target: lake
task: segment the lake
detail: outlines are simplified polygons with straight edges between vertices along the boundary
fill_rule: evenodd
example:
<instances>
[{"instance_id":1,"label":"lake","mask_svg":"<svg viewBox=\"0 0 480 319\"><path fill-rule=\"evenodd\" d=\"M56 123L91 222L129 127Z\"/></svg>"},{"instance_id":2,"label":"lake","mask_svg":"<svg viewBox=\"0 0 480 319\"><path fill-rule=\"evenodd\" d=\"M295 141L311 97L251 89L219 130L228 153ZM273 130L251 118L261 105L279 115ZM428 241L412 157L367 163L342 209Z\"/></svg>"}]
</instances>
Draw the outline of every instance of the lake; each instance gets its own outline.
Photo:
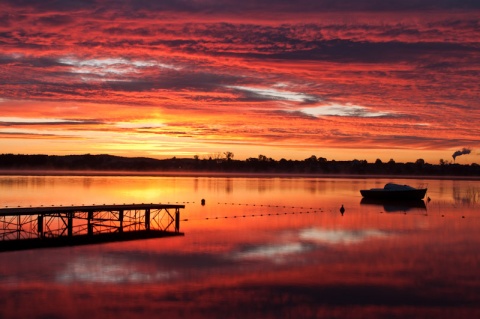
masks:
<instances>
[{"instance_id":1,"label":"lake","mask_svg":"<svg viewBox=\"0 0 480 319\"><path fill-rule=\"evenodd\" d=\"M268 177L116 176L0 176L0 207L136 203L165 203L182 204L180 229L184 236L70 247L4 252L0 253L0 318L334 318L480 318L480 181L420 179ZM427 186L430 200L414 206L390 205L363 202L359 190L382 186L389 181L416 187ZM343 216L339 210L342 204L346 208Z\"/></svg>"}]
</instances>

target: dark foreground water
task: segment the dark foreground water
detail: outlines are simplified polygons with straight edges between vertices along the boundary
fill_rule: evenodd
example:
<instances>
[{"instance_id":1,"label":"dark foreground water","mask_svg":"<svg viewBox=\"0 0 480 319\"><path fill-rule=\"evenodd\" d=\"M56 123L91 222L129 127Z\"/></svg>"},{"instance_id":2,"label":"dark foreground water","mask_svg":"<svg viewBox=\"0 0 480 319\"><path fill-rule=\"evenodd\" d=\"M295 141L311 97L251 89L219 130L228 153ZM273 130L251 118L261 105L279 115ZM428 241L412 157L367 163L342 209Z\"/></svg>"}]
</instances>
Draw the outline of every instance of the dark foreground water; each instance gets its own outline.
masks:
<instances>
[{"instance_id":1,"label":"dark foreground water","mask_svg":"<svg viewBox=\"0 0 480 319\"><path fill-rule=\"evenodd\" d=\"M384 186L386 179L171 177L82 177L0 176L0 206L78 205L155 202L185 204L180 227L185 236L85 246L0 253L0 318L330 318L480 318L480 183L476 181L434 180L393 180L415 186L427 185L430 202L412 207L361 202L360 189ZM338 210L342 204L347 208L343 216Z\"/></svg>"}]
</instances>

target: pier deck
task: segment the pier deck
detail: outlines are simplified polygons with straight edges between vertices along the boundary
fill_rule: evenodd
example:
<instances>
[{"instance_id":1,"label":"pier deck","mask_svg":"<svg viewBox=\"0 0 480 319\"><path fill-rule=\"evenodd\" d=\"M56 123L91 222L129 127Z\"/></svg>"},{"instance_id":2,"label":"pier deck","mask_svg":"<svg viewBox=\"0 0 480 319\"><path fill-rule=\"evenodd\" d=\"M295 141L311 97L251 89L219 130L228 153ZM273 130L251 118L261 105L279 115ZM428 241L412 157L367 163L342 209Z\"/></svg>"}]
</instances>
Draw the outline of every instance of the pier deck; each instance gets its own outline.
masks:
<instances>
[{"instance_id":1,"label":"pier deck","mask_svg":"<svg viewBox=\"0 0 480 319\"><path fill-rule=\"evenodd\" d=\"M185 208L185 205L163 204L145 204L127 204L67 206L13 207L0 208L0 251L22 249L46 246L71 245L94 243L106 241L127 240L138 238L146 238L179 235L183 235L180 231L180 209Z\"/></svg>"}]
</instances>

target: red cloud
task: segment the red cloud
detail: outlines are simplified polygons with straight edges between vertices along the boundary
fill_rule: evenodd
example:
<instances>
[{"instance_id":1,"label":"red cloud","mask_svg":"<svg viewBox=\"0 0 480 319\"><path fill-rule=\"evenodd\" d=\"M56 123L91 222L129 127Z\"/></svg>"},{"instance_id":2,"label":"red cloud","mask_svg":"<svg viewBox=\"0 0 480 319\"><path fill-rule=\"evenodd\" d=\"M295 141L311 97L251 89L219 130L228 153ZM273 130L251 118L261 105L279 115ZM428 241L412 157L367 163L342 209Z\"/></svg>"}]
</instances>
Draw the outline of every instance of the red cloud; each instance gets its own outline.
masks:
<instances>
[{"instance_id":1,"label":"red cloud","mask_svg":"<svg viewBox=\"0 0 480 319\"><path fill-rule=\"evenodd\" d=\"M248 1L238 7L239 12L249 12L247 19L222 4L207 6L199 2L178 7L174 3L128 2L116 7L100 0L93 6L83 6L75 2L45 3L24 0L21 6L7 1L0 25L0 41L3 49L0 55L0 109L2 115L22 118L109 119L111 123L132 121L161 122L167 126L154 132L135 131L136 136L150 133L172 136L172 132L187 132L193 144L195 140L213 143L234 142L241 138L255 143L295 149L297 145L310 145L314 148L395 148L444 150L460 145L479 145L478 132L469 124L480 120L477 89L479 54L477 36L478 8L468 8L468 2L459 2L456 10L428 1L415 11L407 11L405 6L375 8L368 2L353 2L349 12L340 7L327 7L323 1L309 6L301 2L296 8L271 2L258 5ZM306 107L327 107L333 105L338 109L354 105L373 114L395 114L399 116L382 118L366 118L359 113L339 112L338 116L311 116L302 111ZM84 124L83 131L97 132L100 127ZM101 129L117 133L118 126L108 125ZM176 127L179 118L189 118L189 122ZM264 13L267 6L271 14ZM206 128L198 130L198 124Z\"/></svg>"}]
</instances>

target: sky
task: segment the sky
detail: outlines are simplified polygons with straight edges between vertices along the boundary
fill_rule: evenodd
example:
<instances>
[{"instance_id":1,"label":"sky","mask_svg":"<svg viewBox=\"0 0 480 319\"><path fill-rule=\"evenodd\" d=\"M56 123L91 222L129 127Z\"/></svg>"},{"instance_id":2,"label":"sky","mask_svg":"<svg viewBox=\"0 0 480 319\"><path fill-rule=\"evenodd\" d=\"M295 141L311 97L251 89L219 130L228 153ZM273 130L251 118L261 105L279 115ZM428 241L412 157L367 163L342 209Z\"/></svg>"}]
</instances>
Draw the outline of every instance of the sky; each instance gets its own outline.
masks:
<instances>
[{"instance_id":1,"label":"sky","mask_svg":"<svg viewBox=\"0 0 480 319\"><path fill-rule=\"evenodd\" d=\"M331 160L352 160L413 162L420 158L437 165L440 159L454 163L452 155L465 149L471 151L455 157L455 164L480 163L480 2L476 0L316 0L262 0L172 0L158 1L138 0L122 1L100 0L0 0L0 153L61 155L66 154L108 154L125 156L206 158L227 152L241 160L262 155L275 159L306 159L313 155Z\"/></svg>"}]
</instances>

